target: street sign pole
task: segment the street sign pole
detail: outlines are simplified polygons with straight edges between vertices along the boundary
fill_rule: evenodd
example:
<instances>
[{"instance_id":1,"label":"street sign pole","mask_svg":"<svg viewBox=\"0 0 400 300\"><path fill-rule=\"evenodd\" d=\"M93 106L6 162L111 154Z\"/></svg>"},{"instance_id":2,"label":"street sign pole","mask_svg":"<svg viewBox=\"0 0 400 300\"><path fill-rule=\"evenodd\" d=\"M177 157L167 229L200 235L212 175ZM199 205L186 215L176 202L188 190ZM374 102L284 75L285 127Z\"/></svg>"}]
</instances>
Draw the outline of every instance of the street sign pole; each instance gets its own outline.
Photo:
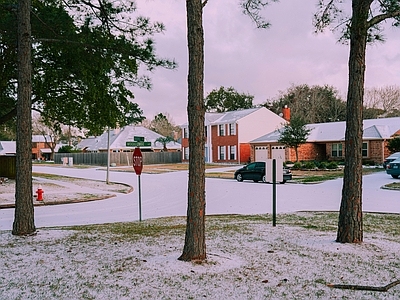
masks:
<instances>
[{"instance_id":1,"label":"street sign pole","mask_svg":"<svg viewBox=\"0 0 400 300\"><path fill-rule=\"evenodd\" d=\"M139 200L139 220L141 223L142 219L142 215L141 200L141 180L140 182L141 175L138 175L138 184Z\"/></svg>"}]
</instances>

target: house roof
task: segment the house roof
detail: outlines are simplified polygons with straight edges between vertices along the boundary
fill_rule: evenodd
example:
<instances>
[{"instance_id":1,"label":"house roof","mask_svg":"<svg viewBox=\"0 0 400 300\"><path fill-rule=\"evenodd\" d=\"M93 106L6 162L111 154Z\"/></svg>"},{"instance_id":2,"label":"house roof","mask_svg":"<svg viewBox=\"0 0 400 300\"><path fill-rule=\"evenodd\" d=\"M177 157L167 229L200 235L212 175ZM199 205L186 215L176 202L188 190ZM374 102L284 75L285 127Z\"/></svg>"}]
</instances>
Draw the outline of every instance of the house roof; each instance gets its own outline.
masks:
<instances>
[{"instance_id":1,"label":"house roof","mask_svg":"<svg viewBox=\"0 0 400 300\"><path fill-rule=\"evenodd\" d=\"M369 119L363 121L363 140L386 139L391 138L400 128L400 117L396 117L394 118ZM345 139L346 121L341 122L319 123L305 125L307 126L311 131L307 139L308 142L319 142L340 141L344 141ZM280 136L279 130L267 134L251 141L253 143L277 142Z\"/></svg>"},{"instance_id":2,"label":"house roof","mask_svg":"<svg viewBox=\"0 0 400 300\"><path fill-rule=\"evenodd\" d=\"M257 108L243 109L241 110L231 111L219 113L211 112L206 112L205 115L205 125L214 125L221 124L234 123L244 117L258 110L263 109L267 109L263 107L259 107ZM182 124L181 127L187 127L189 123L185 122L187 123Z\"/></svg>"},{"instance_id":3,"label":"house roof","mask_svg":"<svg viewBox=\"0 0 400 300\"><path fill-rule=\"evenodd\" d=\"M16 153L16 142L14 141L0 141L0 155L15 155Z\"/></svg>"},{"instance_id":4,"label":"house roof","mask_svg":"<svg viewBox=\"0 0 400 300\"><path fill-rule=\"evenodd\" d=\"M137 126L129 125L120 129L116 129L110 130L110 149L114 149L118 150L123 149L133 149L136 147L127 147L125 143L129 141L133 142L135 136L144 137L145 142L151 142L151 147L142 147L140 148L156 149L160 150L164 148L161 142L155 142L155 140L163 136L142 126ZM81 141L77 146L77 148L86 150L91 151L106 150L108 142L108 134L106 130L101 136L97 137L90 137ZM167 144L167 149L181 149L181 144L172 141Z\"/></svg>"},{"instance_id":5,"label":"house roof","mask_svg":"<svg viewBox=\"0 0 400 300\"><path fill-rule=\"evenodd\" d=\"M39 152L44 153L52 153L52 149L50 148L43 148L39 150L41 151ZM63 144L59 143L55 145L54 152L58 152L59 148L63 147L61 146L66 146L66 144Z\"/></svg>"},{"instance_id":6,"label":"house roof","mask_svg":"<svg viewBox=\"0 0 400 300\"><path fill-rule=\"evenodd\" d=\"M52 142L53 140L51 136L49 135L44 136L42 135L32 135L32 142L40 142L45 143L46 141L48 142Z\"/></svg>"}]
</instances>

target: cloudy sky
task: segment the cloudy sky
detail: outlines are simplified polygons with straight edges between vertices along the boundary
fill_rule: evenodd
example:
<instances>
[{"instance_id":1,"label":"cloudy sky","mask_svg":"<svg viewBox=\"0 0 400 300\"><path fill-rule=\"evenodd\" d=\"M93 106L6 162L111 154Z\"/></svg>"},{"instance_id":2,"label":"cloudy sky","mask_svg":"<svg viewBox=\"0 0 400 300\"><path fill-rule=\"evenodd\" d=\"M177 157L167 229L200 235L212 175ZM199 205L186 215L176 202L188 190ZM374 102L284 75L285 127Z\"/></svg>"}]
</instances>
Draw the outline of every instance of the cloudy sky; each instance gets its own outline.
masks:
<instances>
[{"instance_id":1,"label":"cloudy sky","mask_svg":"<svg viewBox=\"0 0 400 300\"><path fill-rule=\"evenodd\" d=\"M323 85L327 84L336 87L344 99L347 91L347 78L348 46L337 43L338 35L330 32L315 35L312 23L313 15L316 11L317 0L282 0L265 8L263 14L271 24L270 29L256 29L249 17L243 15L239 6L239 0L210 0L205 7L203 16L205 37L205 75L204 88L205 96L215 88L232 86L239 92L254 95L254 104L264 103L268 99L277 97L280 91L284 91L293 84ZM150 17L152 21L161 21L166 27L166 32L155 36L157 54L161 57L175 59L179 67L175 70L156 69L151 75L153 86L151 91L135 89L135 100L143 110L146 117L152 119L158 113L168 113L177 125L187 121L186 107L187 103L187 70L188 58L187 53L185 0L136 0L138 14ZM367 50L367 62L366 87L377 87L400 84L400 28L393 28L387 24L385 32L386 42L369 46ZM350 0L346 0L345 5L350 6Z\"/></svg>"}]
</instances>

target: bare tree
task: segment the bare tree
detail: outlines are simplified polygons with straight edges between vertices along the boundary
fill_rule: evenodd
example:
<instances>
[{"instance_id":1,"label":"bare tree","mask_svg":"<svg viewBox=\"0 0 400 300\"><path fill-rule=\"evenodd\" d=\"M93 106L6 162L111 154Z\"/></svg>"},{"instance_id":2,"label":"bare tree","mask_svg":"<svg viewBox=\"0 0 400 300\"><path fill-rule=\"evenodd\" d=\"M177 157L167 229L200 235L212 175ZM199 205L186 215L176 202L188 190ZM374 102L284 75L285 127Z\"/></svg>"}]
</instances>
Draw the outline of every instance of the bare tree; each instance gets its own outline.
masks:
<instances>
[{"instance_id":1,"label":"bare tree","mask_svg":"<svg viewBox=\"0 0 400 300\"><path fill-rule=\"evenodd\" d=\"M19 0L17 12L18 16L18 62L17 115L17 132L16 149L17 155L16 164L15 215L13 225L12 234L17 235L25 235L34 233L36 230L34 222L34 214L32 188L32 162L31 157L32 153L31 112L31 72L31 27L30 22L31 0Z\"/></svg>"},{"instance_id":2,"label":"bare tree","mask_svg":"<svg viewBox=\"0 0 400 300\"><path fill-rule=\"evenodd\" d=\"M341 98L337 89L331 86L310 86L306 84L300 85L293 85L284 91L280 91L280 95L275 99L269 100L265 103L263 105L277 114L281 113L283 107L286 105L291 108L291 115L300 117L307 123L320 123L337 121L341 121L345 120L346 110L346 103Z\"/></svg>"},{"instance_id":3,"label":"bare tree","mask_svg":"<svg viewBox=\"0 0 400 300\"><path fill-rule=\"evenodd\" d=\"M316 25L318 30L322 30L335 21L346 24L342 36L343 40L350 40L349 66L345 142L345 164L341 204L338 225L337 242L348 243L357 243L363 241L362 196L362 157L363 107L365 76L365 59L367 42L372 42L381 39L379 24L388 19L393 19L393 25L400 26L400 2L396 0L381 1L367 0L352 0L351 17L347 20L342 17L341 0L331 0L327 1L319 0L320 13L316 15Z\"/></svg>"},{"instance_id":4,"label":"bare tree","mask_svg":"<svg viewBox=\"0 0 400 300\"><path fill-rule=\"evenodd\" d=\"M386 86L378 88L374 88L366 89L364 100L364 105L369 108L378 109L384 110L383 111L382 117L391 116L396 115L400 110L400 86L390 85L392 86Z\"/></svg>"}]
</instances>

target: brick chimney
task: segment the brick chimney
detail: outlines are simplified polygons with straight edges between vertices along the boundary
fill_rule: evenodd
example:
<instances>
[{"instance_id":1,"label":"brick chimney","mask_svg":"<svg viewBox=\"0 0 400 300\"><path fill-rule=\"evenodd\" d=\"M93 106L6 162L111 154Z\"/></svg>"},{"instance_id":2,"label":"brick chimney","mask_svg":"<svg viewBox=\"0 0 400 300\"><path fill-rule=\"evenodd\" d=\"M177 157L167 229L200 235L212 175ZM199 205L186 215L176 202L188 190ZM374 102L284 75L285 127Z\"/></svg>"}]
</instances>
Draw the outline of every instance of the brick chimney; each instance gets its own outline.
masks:
<instances>
[{"instance_id":1,"label":"brick chimney","mask_svg":"<svg viewBox=\"0 0 400 300\"><path fill-rule=\"evenodd\" d=\"M282 109L283 118L287 121L290 122L290 108L285 105Z\"/></svg>"}]
</instances>

